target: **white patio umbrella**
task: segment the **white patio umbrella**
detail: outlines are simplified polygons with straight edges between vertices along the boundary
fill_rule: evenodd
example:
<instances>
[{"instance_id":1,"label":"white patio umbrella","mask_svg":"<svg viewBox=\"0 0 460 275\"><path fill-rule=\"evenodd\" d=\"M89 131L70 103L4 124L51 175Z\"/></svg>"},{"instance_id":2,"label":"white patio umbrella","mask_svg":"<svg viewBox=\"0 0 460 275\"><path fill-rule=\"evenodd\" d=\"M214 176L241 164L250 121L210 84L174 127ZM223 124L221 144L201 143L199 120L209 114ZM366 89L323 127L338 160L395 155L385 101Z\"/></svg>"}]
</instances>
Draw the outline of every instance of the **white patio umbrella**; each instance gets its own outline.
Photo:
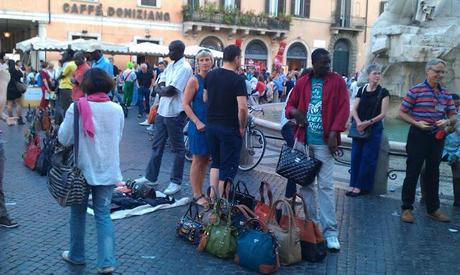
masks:
<instances>
[{"instance_id":1,"label":"white patio umbrella","mask_svg":"<svg viewBox=\"0 0 460 275\"><path fill-rule=\"evenodd\" d=\"M185 53L184 53L186 57L191 58L195 57L199 50L204 49L205 49L205 47L203 47L196 45L190 45L185 48ZM206 48L206 49L210 50L212 54L215 59L222 59L223 57L223 52L210 49Z\"/></svg>"},{"instance_id":2,"label":"white patio umbrella","mask_svg":"<svg viewBox=\"0 0 460 275\"><path fill-rule=\"evenodd\" d=\"M167 56L169 51L168 47L149 42L142 42L144 43L134 44L134 43L129 45L128 48L129 48L129 52L133 54L133 55L142 54L156 56Z\"/></svg>"},{"instance_id":3,"label":"white patio umbrella","mask_svg":"<svg viewBox=\"0 0 460 275\"><path fill-rule=\"evenodd\" d=\"M67 43L58 41L53 39L36 37L34 37L17 43L15 48L24 52L33 50L37 51L42 50L42 51L46 51L59 50L57 51L65 50L67 47Z\"/></svg>"},{"instance_id":4,"label":"white patio umbrella","mask_svg":"<svg viewBox=\"0 0 460 275\"><path fill-rule=\"evenodd\" d=\"M103 52L112 53L125 54L129 53L129 48L125 45L115 44L113 43L105 42L98 40L89 40L81 39L82 38L74 40L68 42L69 47L73 50L78 51L83 51L90 52L96 50L100 50Z\"/></svg>"}]
</instances>

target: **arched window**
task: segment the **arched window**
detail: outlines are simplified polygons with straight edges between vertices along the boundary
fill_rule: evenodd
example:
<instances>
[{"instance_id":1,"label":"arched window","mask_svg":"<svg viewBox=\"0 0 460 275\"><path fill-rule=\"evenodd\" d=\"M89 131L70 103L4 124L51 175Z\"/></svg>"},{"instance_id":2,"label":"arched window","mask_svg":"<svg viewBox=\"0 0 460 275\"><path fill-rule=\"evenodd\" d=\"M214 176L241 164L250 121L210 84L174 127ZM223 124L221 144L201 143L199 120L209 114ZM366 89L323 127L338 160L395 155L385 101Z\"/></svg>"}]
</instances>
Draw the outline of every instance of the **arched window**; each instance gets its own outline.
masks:
<instances>
[{"instance_id":1,"label":"arched window","mask_svg":"<svg viewBox=\"0 0 460 275\"><path fill-rule=\"evenodd\" d=\"M348 76L349 74L350 49L349 45L350 45L349 41L345 39L340 39L335 43L334 47L333 62L333 70L338 73L344 75Z\"/></svg>"},{"instance_id":2,"label":"arched window","mask_svg":"<svg viewBox=\"0 0 460 275\"><path fill-rule=\"evenodd\" d=\"M308 55L306 47L301 43L300 42L296 42L291 45L288 49L286 57L287 57L287 63L289 70L299 70L299 71L304 68L306 68L307 64Z\"/></svg>"},{"instance_id":3,"label":"arched window","mask_svg":"<svg viewBox=\"0 0 460 275\"><path fill-rule=\"evenodd\" d=\"M224 49L222 41L216 37L212 36L209 36L202 40L199 46L215 50L220 51L224 51L222 50Z\"/></svg>"},{"instance_id":4,"label":"arched window","mask_svg":"<svg viewBox=\"0 0 460 275\"><path fill-rule=\"evenodd\" d=\"M268 56L268 52L267 48L264 43L260 40L255 39L257 40L252 40L247 46L245 52L245 64L248 64L250 60L252 60L257 70L260 70L266 68L267 64Z\"/></svg>"}]
</instances>

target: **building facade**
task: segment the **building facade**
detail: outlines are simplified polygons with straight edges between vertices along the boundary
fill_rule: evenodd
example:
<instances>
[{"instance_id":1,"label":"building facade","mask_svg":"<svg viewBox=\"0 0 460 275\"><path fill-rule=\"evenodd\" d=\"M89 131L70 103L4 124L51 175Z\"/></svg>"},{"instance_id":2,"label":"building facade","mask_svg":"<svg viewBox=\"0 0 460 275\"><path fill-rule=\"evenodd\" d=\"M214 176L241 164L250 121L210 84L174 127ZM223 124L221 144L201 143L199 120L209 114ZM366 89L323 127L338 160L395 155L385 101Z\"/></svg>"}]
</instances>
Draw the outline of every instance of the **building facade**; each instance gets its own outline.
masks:
<instances>
[{"instance_id":1,"label":"building facade","mask_svg":"<svg viewBox=\"0 0 460 275\"><path fill-rule=\"evenodd\" d=\"M364 64L365 49L369 40L372 23L382 11L385 1L377 0L235 0L102 0L60 0L5 0L0 2L0 24L1 42L0 50L10 52L17 42L36 36L45 37L63 41L80 38L101 40L107 42L127 44L149 41L155 43L167 45L171 40L180 39L187 45L200 45L219 50L230 44L240 44L243 52L244 63L253 62L259 68L271 69L275 64L283 65L290 69L299 69L311 66L310 54L316 48L328 48L333 58L333 70L346 75L352 74ZM114 61L122 66L133 57L125 56L115 56ZM46 59L58 59L58 53L46 53Z\"/></svg>"}]
</instances>

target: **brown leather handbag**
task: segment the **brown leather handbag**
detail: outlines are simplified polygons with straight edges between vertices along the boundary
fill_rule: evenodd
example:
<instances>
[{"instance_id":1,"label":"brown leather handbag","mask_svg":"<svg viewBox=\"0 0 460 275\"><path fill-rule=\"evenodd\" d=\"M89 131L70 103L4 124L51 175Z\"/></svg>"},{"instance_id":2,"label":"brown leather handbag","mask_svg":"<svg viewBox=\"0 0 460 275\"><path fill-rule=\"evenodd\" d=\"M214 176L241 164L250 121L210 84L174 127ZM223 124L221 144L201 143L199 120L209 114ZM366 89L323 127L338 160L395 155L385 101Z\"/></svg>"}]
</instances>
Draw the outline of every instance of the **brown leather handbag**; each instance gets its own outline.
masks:
<instances>
[{"instance_id":1,"label":"brown leather handbag","mask_svg":"<svg viewBox=\"0 0 460 275\"><path fill-rule=\"evenodd\" d=\"M321 262L327 255L327 245L320 230L318 225L311 219L307 210L306 202L302 195L297 193L293 198L291 204L295 217L295 222L299 232L302 255L302 259L312 262ZM301 217L295 213L295 201L296 197L301 198L302 202L303 209L305 217ZM283 215L280 221L281 227L288 228L289 224L289 216Z\"/></svg>"},{"instance_id":2,"label":"brown leather handbag","mask_svg":"<svg viewBox=\"0 0 460 275\"><path fill-rule=\"evenodd\" d=\"M271 208L268 222L268 226L269 230L273 233L278 241L279 247L279 252L280 260L281 264L285 265L289 265L297 263L302 261L302 257L299 234L297 226L295 224L295 217L290 203L287 200L283 199L275 202ZM288 226L283 228L277 222L275 217L276 209L278 205L284 206L287 211L288 222Z\"/></svg>"},{"instance_id":3,"label":"brown leather handbag","mask_svg":"<svg viewBox=\"0 0 460 275\"><path fill-rule=\"evenodd\" d=\"M260 199L257 203L255 207L255 213L258 219L265 223L267 223L270 212L270 208L272 207L273 203L273 197L270 186L267 182L263 181L262 181L260 185L259 191L260 195ZM268 204L265 203L265 193L267 194L268 200Z\"/></svg>"}]
</instances>

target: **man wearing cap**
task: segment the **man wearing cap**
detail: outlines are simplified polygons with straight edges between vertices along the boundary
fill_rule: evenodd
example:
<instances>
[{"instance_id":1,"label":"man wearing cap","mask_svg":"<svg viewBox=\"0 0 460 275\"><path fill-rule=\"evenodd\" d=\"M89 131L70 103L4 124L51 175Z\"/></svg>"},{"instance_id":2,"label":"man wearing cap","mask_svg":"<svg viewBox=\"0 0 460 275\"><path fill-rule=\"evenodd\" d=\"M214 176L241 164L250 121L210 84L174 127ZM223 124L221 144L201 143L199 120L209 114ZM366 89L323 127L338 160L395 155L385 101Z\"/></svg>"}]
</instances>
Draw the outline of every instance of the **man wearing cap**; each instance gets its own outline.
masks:
<instances>
[{"instance_id":1,"label":"man wearing cap","mask_svg":"<svg viewBox=\"0 0 460 275\"><path fill-rule=\"evenodd\" d=\"M183 129L185 125L186 115L183 108L182 101L185 87L189 79L192 75L192 69L189 63L184 58L185 44L179 40L175 40L170 43L169 48L169 58L175 62L167 67L163 73L162 80L164 79L164 85L160 84L163 88L159 91L160 99L157 115L155 119L155 126L152 153L149 163L146 170L146 176L135 180L136 182L156 185L158 177L163 153L166 142L168 138L171 145L171 150L175 156L172 167L169 186L164 190L164 194L171 195L180 191L182 182L185 154Z\"/></svg>"}]
</instances>

